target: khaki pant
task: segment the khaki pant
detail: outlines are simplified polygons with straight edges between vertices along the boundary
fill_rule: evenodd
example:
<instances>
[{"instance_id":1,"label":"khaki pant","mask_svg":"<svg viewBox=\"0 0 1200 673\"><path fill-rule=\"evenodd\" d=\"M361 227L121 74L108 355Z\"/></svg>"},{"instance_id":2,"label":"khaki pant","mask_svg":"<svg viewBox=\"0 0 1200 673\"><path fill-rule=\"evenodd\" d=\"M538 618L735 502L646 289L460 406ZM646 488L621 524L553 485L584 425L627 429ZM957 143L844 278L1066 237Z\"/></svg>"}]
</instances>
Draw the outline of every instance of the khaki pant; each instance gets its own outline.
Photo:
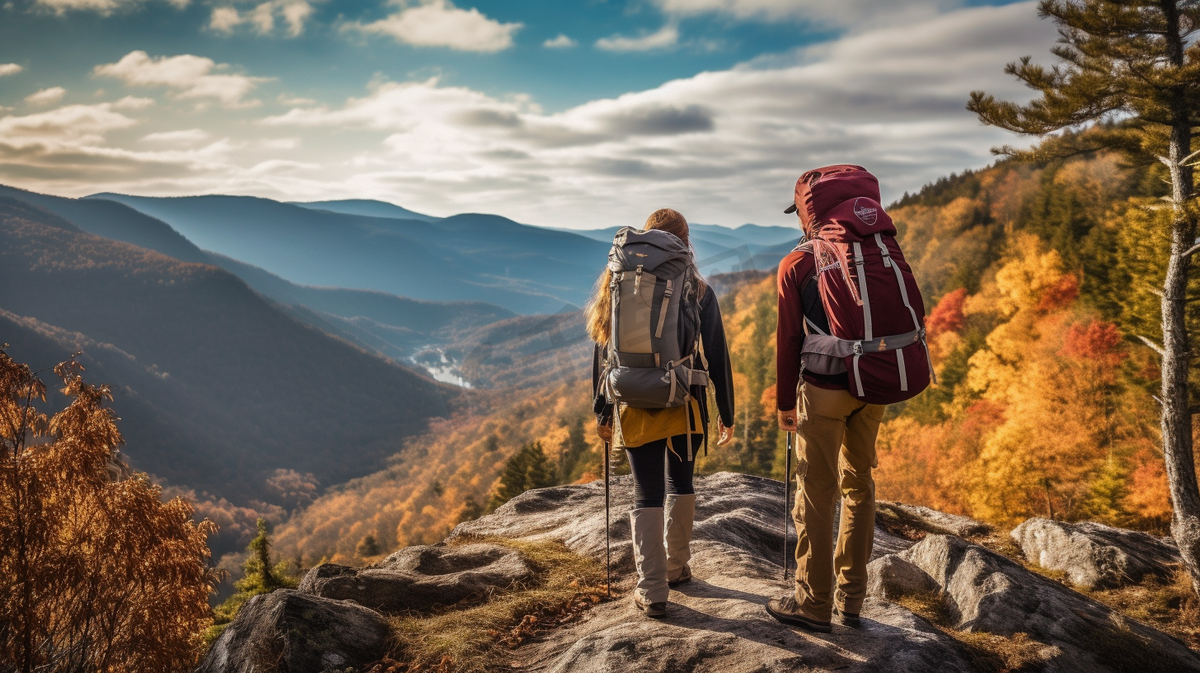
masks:
<instances>
[{"instance_id":1,"label":"khaki pant","mask_svg":"<svg viewBox=\"0 0 1200 673\"><path fill-rule=\"evenodd\" d=\"M871 472L876 463L875 445L879 426L886 406L869 404L856 399L847 390L829 390L806 384L801 392L796 448L799 467L797 495L793 515L798 534L795 596L802 612L811 619L829 622L834 601L841 611L859 614L866 593L868 564L873 546L875 505L875 487ZM843 501L836 552L833 547L833 515L839 492ZM836 596L830 597L835 571L838 592Z\"/></svg>"}]
</instances>

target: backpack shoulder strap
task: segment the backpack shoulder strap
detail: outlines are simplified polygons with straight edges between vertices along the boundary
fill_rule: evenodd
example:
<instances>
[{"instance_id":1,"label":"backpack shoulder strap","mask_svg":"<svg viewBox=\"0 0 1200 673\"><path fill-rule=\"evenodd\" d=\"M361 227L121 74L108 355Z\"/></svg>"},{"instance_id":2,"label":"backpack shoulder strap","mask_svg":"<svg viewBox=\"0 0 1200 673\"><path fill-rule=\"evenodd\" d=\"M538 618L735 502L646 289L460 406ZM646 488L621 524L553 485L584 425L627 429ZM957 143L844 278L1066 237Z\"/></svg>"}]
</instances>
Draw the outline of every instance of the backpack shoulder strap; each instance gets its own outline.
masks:
<instances>
[{"instance_id":1,"label":"backpack shoulder strap","mask_svg":"<svg viewBox=\"0 0 1200 673\"><path fill-rule=\"evenodd\" d=\"M803 278L800 285L800 296L802 297L809 283L816 279L816 265L814 251L814 247L810 238L802 241L794 248L792 252L804 252L814 259L812 271Z\"/></svg>"}]
</instances>

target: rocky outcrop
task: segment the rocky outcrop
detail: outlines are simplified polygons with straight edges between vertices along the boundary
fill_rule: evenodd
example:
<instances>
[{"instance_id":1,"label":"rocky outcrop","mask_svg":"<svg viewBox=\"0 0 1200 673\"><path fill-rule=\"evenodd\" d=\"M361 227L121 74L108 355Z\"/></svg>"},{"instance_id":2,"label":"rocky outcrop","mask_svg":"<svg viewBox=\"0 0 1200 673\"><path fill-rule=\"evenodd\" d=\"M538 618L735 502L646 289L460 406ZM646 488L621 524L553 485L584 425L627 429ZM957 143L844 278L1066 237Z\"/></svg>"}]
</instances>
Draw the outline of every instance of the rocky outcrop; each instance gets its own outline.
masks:
<instances>
[{"instance_id":1,"label":"rocky outcrop","mask_svg":"<svg viewBox=\"0 0 1200 673\"><path fill-rule=\"evenodd\" d=\"M534 572L520 552L511 548L492 544L469 544L458 546L418 546L401 549L378 564L360 568L325 563L309 571L300 582L300 591L328 598L350 600L367 607L389 613L416 611L427 612L438 606L450 606L465 600L481 600L494 591L516 587L534 577Z\"/></svg>"},{"instance_id":2,"label":"rocky outcrop","mask_svg":"<svg viewBox=\"0 0 1200 673\"><path fill-rule=\"evenodd\" d=\"M230 624L210 649L196 673L316 673L362 666L385 655L389 626L380 614L351 602L326 599L292 590L281 590L254 597L242 606L235 621Z\"/></svg>"},{"instance_id":3,"label":"rocky outcrop","mask_svg":"<svg viewBox=\"0 0 1200 673\"><path fill-rule=\"evenodd\" d=\"M630 477L613 479L611 528L615 601L598 604L568 625L546 632L510 653L515 667L530 671L582 673L616 671L695 671L699 673L764 673L778 670L927 673L990 670L961 632L986 633L988 641L1008 638L1036 670L1054 673L1137 671L1200 671L1200 658L1180 643L1147 625L1121 617L1105 606L961 537L989 535L990 529L970 519L894 503L880 504L887 527L877 527L862 629L835 624L832 634L815 634L788 627L769 618L762 605L793 590L783 575L783 485L777 481L723 472L698 479L691 582L671 591L667 620L644 619L626 598L633 578L628 511L634 500ZM405 549L368 568L323 565L307 574L299 591L284 591L251 600L208 655L200 670L204 673L314 672L344 669L382 655L388 628L380 612L427 610L533 580L533 571L518 550L485 542L490 537L561 541L576 553L605 558L604 485L599 482L527 491L486 517L459 525L445 544ZM927 612L937 625L904 607L914 595L935 611Z\"/></svg>"},{"instance_id":4,"label":"rocky outcrop","mask_svg":"<svg viewBox=\"0 0 1200 673\"><path fill-rule=\"evenodd\" d=\"M836 626L833 635L812 634L777 623L763 609L764 602L792 590L782 577L783 485L777 481L723 472L699 480L692 566L696 579L671 593L667 619L661 622L642 618L625 598L593 608L572 628L550 632L545 638L513 653L525 670L579 673L623 671L684 671L732 673L762 673L771 671L920 672L973 670L960 645L906 609L870 598L864 610L865 628L858 630ZM577 552L604 557L603 483L528 491L489 516L457 527L451 537L489 535L541 539L560 539ZM631 481L624 477L613 481L613 558L631 564L627 512L633 500ZM903 550L912 544L880 529L876 531L876 557ZM616 571L620 591L628 587L628 567Z\"/></svg>"},{"instance_id":5,"label":"rocky outcrop","mask_svg":"<svg viewBox=\"0 0 1200 673\"><path fill-rule=\"evenodd\" d=\"M697 481L696 521L692 537L697 542L720 542L728 547L727 553L753 562L782 563L783 549L784 485L777 481L743 474L717 473ZM460 524L447 539L495 536L516 539L559 539L577 553L601 558L605 550L603 481L588 484L553 487L528 492L510 501L490 516ZM611 535L614 567L632 567L632 547L627 513L633 501L633 486L631 477L613 478L611 489ZM877 526L873 558L903 550L913 543ZM795 546L795 528L789 523L789 550Z\"/></svg>"},{"instance_id":6,"label":"rocky outcrop","mask_svg":"<svg viewBox=\"0 0 1200 673\"><path fill-rule=\"evenodd\" d=\"M1001 555L952 535L932 535L897 555L901 563L886 568L881 562L876 569L882 572L899 567L902 583L912 583L910 564L927 574L944 600L949 625L957 630L1012 636L1023 632L1042 645L1043 667L1046 672L1080 673L1111 670L1149 670L1200 671L1200 657L1176 640L1148 626L1123 617L1102 604L1028 570Z\"/></svg>"},{"instance_id":7,"label":"rocky outcrop","mask_svg":"<svg viewBox=\"0 0 1200 673\"><path fill-rule=\"evenodd\" d=\"M1139 582L1148 576L1167 578L1180 567L1181 557L1176 547L1146 533L1121 529L1090 522L1068 523L1036 518L1026 521L1012 531L1011 536L1029 560L1047 569L1064 572L1075 585L1085 588L1111 588Z\"/></svg>"}]
</instances>

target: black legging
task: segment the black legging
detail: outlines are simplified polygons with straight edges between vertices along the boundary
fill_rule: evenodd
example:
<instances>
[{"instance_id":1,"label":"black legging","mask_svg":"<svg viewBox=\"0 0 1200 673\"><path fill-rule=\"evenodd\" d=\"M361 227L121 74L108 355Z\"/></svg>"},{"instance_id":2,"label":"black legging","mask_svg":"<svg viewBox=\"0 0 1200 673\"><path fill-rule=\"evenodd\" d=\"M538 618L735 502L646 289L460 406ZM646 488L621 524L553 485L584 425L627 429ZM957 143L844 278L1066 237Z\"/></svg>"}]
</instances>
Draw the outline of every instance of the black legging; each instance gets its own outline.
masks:
<instances>
[{"instance_id":1,"label":"black legging","mask_svg":"<svg viewBox=\"0 0 1200 673\"><path fill-rule=\"evenodd\" d=\"M694 493L692 481L695 457L703 445L703 435L691 435L693 460L688 460L687 435L680 435L673 438L675 451L668 450L668 439L656 440L637 447L627 447L626 451L635 485L636 508L664 507L666 494L687 495Z\"/></svg>"}]
</instances>

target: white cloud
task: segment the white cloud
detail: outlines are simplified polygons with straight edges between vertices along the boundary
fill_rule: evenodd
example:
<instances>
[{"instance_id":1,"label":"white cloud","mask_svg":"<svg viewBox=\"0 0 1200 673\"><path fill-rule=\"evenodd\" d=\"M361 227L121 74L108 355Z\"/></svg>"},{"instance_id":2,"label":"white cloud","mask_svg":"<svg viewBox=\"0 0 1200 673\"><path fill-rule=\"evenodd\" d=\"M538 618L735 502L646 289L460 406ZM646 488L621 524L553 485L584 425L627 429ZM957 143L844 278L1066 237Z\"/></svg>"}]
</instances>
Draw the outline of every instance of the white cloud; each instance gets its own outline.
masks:
<instances>
[{"instance_id":1,"label":"white cloud","mask_svg":"<svg viewBox=\"0 0 1200 673\"><path fill-rule=\"evenodd\" d=\"M113 109L122 110L135 111L145 109L154 105L155 101L152 99L143 97L125 96L112 104Z\"/></svg>"},{"instance_id":2,"label":"white cloud","mask_svg":"<svg viewBox=\"0 0 1200 673\"><path fill-rule=\"evenodd\" d=\"M567 48L576 46L577 42L575 40L564 34L559 34L558 36L552 39L548 39L543 42L543 47L548 48Z\"/></svg>"},{"instance_id":3,"label":"white cloud","mask_svg":"<svg viewBox=\"0 0 1200 673\"><path fill-rule=\"evenodd\" d=\"M774 21L781 20L795 20L819 25L836 26L870 25L874 26L893 25L898 19L928 17L962 5L961 0L908 0L904 2L893 0L840 0L836 3L825 0L652 0L667 14L680 17L708 14L717 14L744 20Z\"/></svg>"},{"instance_id":4,"label":"white cloud","mask_svg":"<svg viewBox=\"0 0 1200 673\"><path fill-rule=\"evenodd\" d=\"M302 0L293 0L291 1L277 2L278 11L282 14L285 21L288 25L288 34L294 37L300 35L303 31L305 21L312 15L314 8L309 3Z\"/></svg>"},{"instance_id":5,"label":"white cloud","mask_svg":"<svg viewBox=\"0 0 1200 673\"><path fill-rule=\"evenodd\" d=\"M213 72L227 68L207 58L191 55L152 58L145 51L133 51L115 63L95 66L93 75L117 78L129 86L148 87L165 87L174 91L177 99L216 100L226 107L241 107L256 105L258 101L247 101L243 98L261 82L268 81L268 78Z\"/></svg>"},{"instance_id":6,"label":"white cloud","mask_svg":"<svg viewBox=\"0 0 1200 673\"><path fill-rule=\"evenodd\" d=\"M112 110L111 104L92 105L69 105L50 111L21 116L8 116L0 118L0 137L6 144L26 144L32 142L43 142L47 139L60 142L67 141L86 144L98 144L107 132L135 126L137 121Z\"/></svg>"},{"instance_id":7,"label":"white cloud","mask_svg":"<svg viewBox=\"0 0 1200 673\"><path fill-rule=\"evenodd\" d=\"M16 74L22 71L24 69L21 65L13 63L8 63L6 64L0 64L0 77L3 77Z\"/></svg>"},{"instance_id":8,"label":"white cloud","mask_svg":"<svg viewBox=\"0 0 1200 673\"><path fill-rule=\"evenodd\" d=\"M317 102L313 99L305 98L281 93L277 98L277 100L280 104L292 106L299 106L312 105Z\"/></svg>"},{"instance_id":9,"label":"white cloud","mask_svg":"<svg viewBox=\"0 0 1200 673\"><path fill-rule=\"evenodd\" d=\"M34 5L61 15L69 11L91 11L106 15L118 11L128 10L137 8L144 4L144 0L36 0ZM185 8L189 4L189 0L165 0L171 5L179 9Z\"/></svg>"},{"instance_id":10,"label":"white cloud","mask_svg":"<svg viewBox=\"0 0 1200 673\"><path fill-rule=\"evenodd\" d=\"M597 40L595 47L608 51L625 52L646 51L673 47L677 45L679 40L679 33L677 28L673 25L668 24L656 32L647 34L634 38L616 35Z\"/></svg>"},{"instance_id":11,"label":"white cloud","mask_svg":"<svg viewBox=\"0 0 1200 673\"><path fill-rule=\"evenodd\" d=\"M209 24L210 29L218 32L227 33L231 33L235 27L242 23L242 19L236 7L214 7Z\"/></svg>"},{"instance_id":12,"label":"white cloud","mask_svg":"<svg viewBox=\"0 0 1200 673\"><path fill-rule=\"evenodd\" d=\"M64 97L66 90L62 87L57 86L40 90L35 93L25 97L25 102L30 105L41 106L51 105L57 103Z\"/></svg>"},{"instance_id":13,"label":"white cloud","mask_svg":"<svg viewBox=\"0 0 1200 673\"><path fill-rule=\"evenodd\" d=\"M244 13L231 5L213 8L208 27L217 33L232 34L237 27L245 25L260 35L268 35L273 34L280 19L287 27L285 33L292 38L303 33L307 21L314 12L313 6L306 0L270 0L258 4Z\"/></svg>"},{"instance_id":14,"label":"white cloud","mask_svg":"<svg viewBox=\"0 0 1200 673\"><path fill-rule=\"evenodd\" d=\"M192 146L206 141L210 138L210 134L201 129L195 128L195 129L150 133L139 140L142 142L156 144L176 146Z\"/></svg>"},{"instance_id":15,"label":"white cloud","mask_svg":"<svg viewBox=\"0 0 1200 673\"><path fill-rule=\"evenodd\" d=\"M445 47L461 51L494 52L509 48L513 43L513 35L524 25L520 23L502 23L487 17L476 9L460 9L447 0L426 0L420 5L410 6L403 0L398 0L401 10L383 19L367 24L348 24L348 27L365 33L391 36L399 42L421 47Z\"/></svg>"},{"instance_id":16,"label":"white cloud","mask_svg":"<svg viewBox=\"0 0 1200 673\"><path fill-rule=\"evenodd\" d=\"M681 208L692 220L735 224L749 222L792 224L780 211L788 199L796 176L806 168L846 161L862 163L880 175L888 201L946 173L989 163L989 147L1011 139L1001 131L983 126L964 108L970 91L979 87L1012 99L1029 94L1002 71L1005 63L1022 54L1044 51L1056 40L1053 24L1038 20L1034 2L957 10L931 20L863 31L787 55L668 82L658 87L547 114L523 98L502 99L463 87L444 86L437 80L382 84L340 106L297 109L263 120L266 126L321 129L318 138L358 129L380 133L384 152L367 143L343 155L345 163L308 182L297 175L277 184L296 193L371 194L439 212L491 211L539 224L601 227L636 220L665 205ZM597 195L621 194L617 201Z\"/></svg>"},{"instance_id":17,"label":"white cloud","mask_svg":"<svg viewBox=\"0 0 1200 673\"><path fill-rule=\"evenodd\" d=\"M263 119L257 128L219 131L217 116L206 116L202 130L213 138L173 145L121 131L139 122L110 104L66 107L39 115L0 118L0 182L81 195L103 189L154 194L219 193L254 194L290 200L359 197L380 198L430 212L496 212L533 224L595 228L643 221L647 213L664 206L679 208L693 222L793 224L782 212L797 176L806 168L847 161L865 164L881 177L886 202L950 172L990 163L989 147L1013 140L1008 134L982 125L964 109L970 90L983 89L1007 98L1027 99L1028 91L1002 71L1004 64L1023 54L1042 53L1056 41L1053 23L1038 20L1034 2L958 10L930 19L854 31L824 44L553 112L542 111L527 95L495 95L437 80L375 83L360 95L334 105L282 99L292 109ZM218 69L204 60L190 75L213 75ZM169 89L177 94L189 89L182 83Z\"/></svg>"},{"instance_id":18,"label":"white cloud","mask_svg":"<svg viewBox=\"0 0 1200 673\"><path fill-rule=\"evenodd\" d=\"M271 138L258 141L259 145L264 148L276 150L288 150L295 149L301 146L302 140L298 137L284 137L282 138Z\"/></svg>"},{"instance_id":19,"label":"white cloud","mask_svg":"<svg viewBox=\"0 0 1200 673\"><path fill-rule=\"evenodd\" d=\"M236 170L226 159L232 147L228 142L220 141L198 148L143 151L114 147L108 141L108 134L136 126L140 121L118 111L112 102L92 105L70 105L35 114L0 117L0 181L42 191L68 192L78 195L94 192L99 185L131 191L134 186L165 179L179 180L201 175L207 182Z\"/></svg>"}]
</instances>

